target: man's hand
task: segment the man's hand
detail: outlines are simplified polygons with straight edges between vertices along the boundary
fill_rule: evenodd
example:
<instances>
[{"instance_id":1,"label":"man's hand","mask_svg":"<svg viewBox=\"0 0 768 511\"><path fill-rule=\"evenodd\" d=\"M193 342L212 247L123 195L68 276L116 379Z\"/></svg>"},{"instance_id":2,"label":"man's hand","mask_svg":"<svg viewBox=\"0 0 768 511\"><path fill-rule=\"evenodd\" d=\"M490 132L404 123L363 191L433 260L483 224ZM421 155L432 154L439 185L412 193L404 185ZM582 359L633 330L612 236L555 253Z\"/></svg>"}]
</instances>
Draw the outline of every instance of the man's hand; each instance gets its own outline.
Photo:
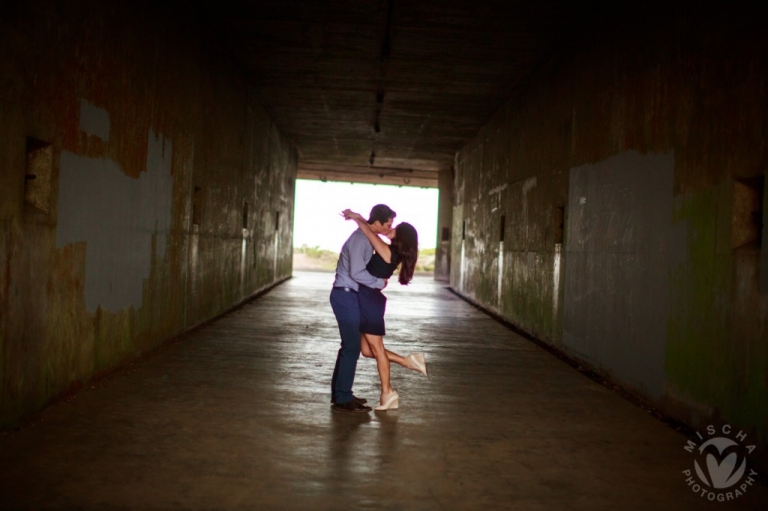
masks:
<instances>
[{"instance_id":1,"label":"man's hand","mask_svg":"<svg viewBox=\"0 0 768 511\"><path fill-rule=\"evenodd\" d=\"M384 281L384 285L382 289L386 288L388 284L388 279L385 279Z\"/></svg>"}]
</instances>

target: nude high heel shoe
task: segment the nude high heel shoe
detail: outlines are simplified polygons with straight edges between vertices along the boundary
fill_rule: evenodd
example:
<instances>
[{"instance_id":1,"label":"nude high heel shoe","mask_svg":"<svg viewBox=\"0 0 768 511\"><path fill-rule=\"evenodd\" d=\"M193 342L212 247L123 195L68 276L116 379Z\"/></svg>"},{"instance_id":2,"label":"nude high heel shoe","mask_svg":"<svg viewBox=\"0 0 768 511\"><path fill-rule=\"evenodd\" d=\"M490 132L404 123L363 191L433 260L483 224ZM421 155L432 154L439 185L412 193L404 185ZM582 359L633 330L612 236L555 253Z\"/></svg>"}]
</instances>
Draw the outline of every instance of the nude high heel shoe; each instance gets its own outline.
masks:
<instances>
[{"instance_id":1,"label":"nude high heel shoe","mask_svg":"<svg viewBox=\"0 0 768 511\"><path fill-rule=\"evenodd\" d=\"M399 396L394 389L392 393L385 403L379 406L375 407L375 410L379 411L383 411L397 409L399 406Z\"/></svg>"},{"instance_id":2,"label":"nude high heel shoe","mask_svg":"<svg viewBox=\"0 0 768 511\"><path fill-rule=\"evenodd\" d=\"M425 357L423 353L411 353L406 357L416 368L420 372L429 378Z\"/></svg>"}]
</instances>

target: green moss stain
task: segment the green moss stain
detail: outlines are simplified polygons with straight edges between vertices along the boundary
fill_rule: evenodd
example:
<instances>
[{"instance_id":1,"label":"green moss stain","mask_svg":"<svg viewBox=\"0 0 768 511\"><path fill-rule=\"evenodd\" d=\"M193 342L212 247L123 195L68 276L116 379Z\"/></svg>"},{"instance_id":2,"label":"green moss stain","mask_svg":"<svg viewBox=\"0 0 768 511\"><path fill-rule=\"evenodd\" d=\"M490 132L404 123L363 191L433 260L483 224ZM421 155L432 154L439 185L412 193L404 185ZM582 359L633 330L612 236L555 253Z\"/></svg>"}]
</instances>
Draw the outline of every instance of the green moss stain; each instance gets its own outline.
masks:
<instances>
[{"instance_id":1,"label":"green moss stain","mask_svg":"<svg viewBox=\"0 0 768 511\"><path fill-rule=\"evenodd\" d=\"M735 258L728 252L719 255L716 250L718 233L717 227L718 197L724 184L718 187L679 198L675 210L675 222L685 226L685 249L683 262L673 267L670 276L670 310L665 367L668 381L683 400L696 408L709 407L716 416L745 428L755 429L763 442L768 436L768 344L759 339L760 333L735 328L732 308L736 305L733 299ZM721 232L719 236L729 238L730 232ZM756 303L753 314L760 314Z\"/></svg>"},{"instance_id":2,"label":"green moss stain","mask_svg":"<svg viewBox=\"0 0 768 511\"><path fill-rule=\"evenodd\" d=\"M731 387L722 383L731 378L733 363L729 356L728 343L728 310L726 301L730 288L730 258L726 256L715 256L717 230L717 189L711 189L693 195L679 198L675 206L674 223L685 225L685 244L686 248L684 261L672 267L670 277L670 310L665 368L669 382L685 395L701 403L726 403L731 396Z\"/></svg>"},{"instance_id":3,"label":"green moss stain","mask_svg":"<svg viewBox=\"0 0 768 511\"><path fill-rule=\"evenodd\" d=\"M533 269L528 267L528 252L520 252L508 259L510 267L505 272L502 316L542 340L550 342L554 319L551 296L552 290L551 280L552 275L550 270L544 266L552 255L547 253L537 253Z\"/></svg>"},{"instance_id":4,"label":"green moss stain","mask_svg":"<svg viewBox=\"0 0 768 511\"><path fill-rule=\"evenodd\" d=\"M745 390L739 394L740 399L735 402L739 405L730 412L737 424L754 425L760 439L760 443L764 445L768 437L768 358L768 345L764 342L759 346L763 353L757 353L747 359L747 368L745 376Z\"/></svg>"}]
</instances>

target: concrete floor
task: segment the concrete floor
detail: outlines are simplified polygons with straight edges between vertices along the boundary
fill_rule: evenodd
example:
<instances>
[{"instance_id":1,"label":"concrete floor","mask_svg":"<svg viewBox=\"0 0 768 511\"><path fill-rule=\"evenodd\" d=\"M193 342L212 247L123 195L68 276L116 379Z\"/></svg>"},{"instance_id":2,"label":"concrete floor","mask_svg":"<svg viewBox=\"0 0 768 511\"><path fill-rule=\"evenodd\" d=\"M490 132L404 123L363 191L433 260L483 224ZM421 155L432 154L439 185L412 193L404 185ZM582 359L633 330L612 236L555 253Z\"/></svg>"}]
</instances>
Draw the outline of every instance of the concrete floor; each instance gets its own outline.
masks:
<instances>
[{"instance_id":1,"label":"concrete floor","mask_svg":"<svg viewBox=\"0 0 768 511\"><path fill-rule=\"evenodd\" d=\"M756 485L734 503L709 503L689 489L681 472L693 465L683 436L457 298L441 285L424 276L406 288L394 284L389 291L387 345L396 352L425 351L432 378L394 366L392 382L402 397L399 411L353 415L330 411L329 384L338 344L338 332L328 301L332 273L299 273L264 296L45 410L38 419L0 435L0 509L334 509L518 509L522 510L621 509L765 509L768 490ZM361 358L354 392L373 401L379 395L374 361Z\"/></svg>"}]
</instances>

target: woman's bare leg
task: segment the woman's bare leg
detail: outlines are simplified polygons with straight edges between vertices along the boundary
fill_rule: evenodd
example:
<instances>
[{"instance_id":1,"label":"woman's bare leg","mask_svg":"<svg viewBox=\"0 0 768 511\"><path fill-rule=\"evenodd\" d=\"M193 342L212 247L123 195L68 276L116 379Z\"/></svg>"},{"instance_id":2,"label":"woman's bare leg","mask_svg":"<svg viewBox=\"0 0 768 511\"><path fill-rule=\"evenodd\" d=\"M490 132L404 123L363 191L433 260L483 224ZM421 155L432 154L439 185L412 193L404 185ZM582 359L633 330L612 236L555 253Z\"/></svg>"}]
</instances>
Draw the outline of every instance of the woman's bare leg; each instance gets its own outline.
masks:
<instances>
[{"instance_id":1,"label":"woman's bare leg","mask_svg":"<svg viewBox=\"0 0 768 511\"><path fill-rule=\"evenodd\" d=\"M381 391L380 404L384 404L390 396L393 391L390 380L390 363L387 352L383 344L383 337L371 334L364 334L367 343L377 362L377 366L381 382Z\"/></svg>"},{"instance_id":2,"label":"woman's bare leg","mask_svg":"<svg viewBox=\"0 0 768 511\"><path fill-rule=\"evenodd\" d=\"M366 334L361 334L361 354L365 357L370 358L374 358L374 355L370 348L370 346L366 338Z\"/></svg>"},{"instance_id":3,"label":"woman's bare leg","mask_svg":"<svg viewBox=\"0 0 768 511\"><path fill-rule=\"evenodd\" d=\"M415 371L420 371L409 359L389 350L385 348L385 352L390 363L394 363ZM380 336L374 336L371 334L361 334L361 353L364 357L371 358L375 358L367 339L365 335L369 335L373 337L382 337ZM382 339L382 345L383 343L383 337Z\"/></svg>"},{"instance_id":4,"label":"woman's bare leg","mask_svg":"<svg viewBox=\"0 0 768 511\"><path fill-rule=\"evenodd\" d=\"M395 363L404 367L416 371L420 370L414 365L412 363L409 359L391 351L385 350L389 361Z\"/></svg>"},{"instance_id":5,"label":"woman's bare leg","mask_svg":"<svg viewBox=\"0 0 768 511\"><path fill-rule=\"evenodd\" d=\"M388 361L392 363L395 363L404 367L418 372L419 368L414 365L411 360L385 348L384 350ZM361 353L364 357L371 358L376 358L371 348L366 335L370 335L373 337L382 337L380 336L374 336L371 334L361 334ZM381 338L382 342L383 345L383 338Z\"/></svg>"}]
</instances>

